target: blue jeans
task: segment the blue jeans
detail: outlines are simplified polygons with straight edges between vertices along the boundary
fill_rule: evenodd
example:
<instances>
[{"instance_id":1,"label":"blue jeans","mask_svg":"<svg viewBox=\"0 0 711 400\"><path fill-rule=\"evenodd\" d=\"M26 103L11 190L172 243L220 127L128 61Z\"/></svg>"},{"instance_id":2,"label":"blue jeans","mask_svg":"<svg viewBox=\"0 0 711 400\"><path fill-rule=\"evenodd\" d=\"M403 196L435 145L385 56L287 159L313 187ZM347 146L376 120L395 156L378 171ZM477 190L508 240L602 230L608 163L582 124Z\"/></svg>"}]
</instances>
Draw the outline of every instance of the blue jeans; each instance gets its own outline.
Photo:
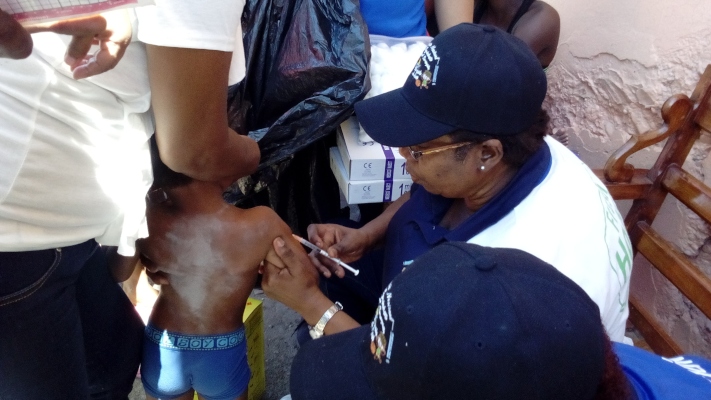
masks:
<instances>
[{"instance_id":1,"label":"blue jeans","mask_svg":"<svg viewBox=\"0 0 711 400\"><path fill-rule=\"evenodd\" d=\"M64 248L22 252L0 252L0 400L65 399L126 399L131 390L141 358L143 323L128 299L109 273L105 254L94 240Z\"/></svg>"}]
</instances>

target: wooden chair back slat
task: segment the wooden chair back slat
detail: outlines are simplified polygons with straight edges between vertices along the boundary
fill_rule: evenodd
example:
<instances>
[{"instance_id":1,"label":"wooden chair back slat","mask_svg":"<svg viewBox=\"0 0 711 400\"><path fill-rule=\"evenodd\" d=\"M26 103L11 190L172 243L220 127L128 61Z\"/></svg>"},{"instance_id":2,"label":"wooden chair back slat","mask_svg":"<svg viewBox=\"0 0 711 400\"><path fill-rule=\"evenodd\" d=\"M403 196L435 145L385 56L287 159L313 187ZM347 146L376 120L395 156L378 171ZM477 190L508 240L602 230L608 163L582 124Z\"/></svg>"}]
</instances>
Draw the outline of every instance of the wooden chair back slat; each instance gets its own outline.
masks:
<instances>
[{"instance_id":1,"label":"wooden chair back slat","mask_svg":"<svg viewBox=\"0 0 711 400\"><path fill-rule=\"evenodd\" d=\"M711 189L702 182L692 176L681 167L703 130L711 131L711 64L704 72L690 97L680 94L672 96L664 103L661 112L663 123L661 127L633 137L610 157L602 170L595 171L606 185L615 200L630 199L634 200L625 218L625 222L635 254L640 253L709 318L711 318L711 280L687 257L655 231L651 227L667 195L671 194L707 222L711 224ZM630 296L630 321L637 328L651 348L660 355L670 356L682 353L682 347L664 328L653 312L647 309L633 290ZM635 152L667 139L653 167L647 170L635 168L626 161Z\"/></svg>"},{"instance_id":2,"label":"wooden chair back slat","mask_svg":"<svg viewBox=\"0 0 711 400\"><path fill-rule=\"evenodd\" d=\"M640 333L649 347L656 353L665 357L672 357L683 353L682 349L676 342L647 310L634 294L631 294L629 300L630 309L628 319Z\"/></svg>"},{"instance_id":3,"label":"wooden chair back slat","mask_svg":"<svg viewBox=\"0 0 711 400\"><path fill-rule=\"evenodd\" d=\"M662 179L662 184L666 190L708 223L711 223L711 189L702 182L685 171L677 165L673 164L666 171Z\"/></svg>"},{"instance_id":4,"label":"wooden chair back slat","mask_svg":"<svg viewBox=\"0 0 711 400\"><path fill-rule=\"evenodd\" d=\"M711 318L711 279L704 275L697 266L665 239L644 222L639 222L638 227L642 233L637 248L639 252L643 255L673 284L709 318Z\"/></svg>"}]
</instances>

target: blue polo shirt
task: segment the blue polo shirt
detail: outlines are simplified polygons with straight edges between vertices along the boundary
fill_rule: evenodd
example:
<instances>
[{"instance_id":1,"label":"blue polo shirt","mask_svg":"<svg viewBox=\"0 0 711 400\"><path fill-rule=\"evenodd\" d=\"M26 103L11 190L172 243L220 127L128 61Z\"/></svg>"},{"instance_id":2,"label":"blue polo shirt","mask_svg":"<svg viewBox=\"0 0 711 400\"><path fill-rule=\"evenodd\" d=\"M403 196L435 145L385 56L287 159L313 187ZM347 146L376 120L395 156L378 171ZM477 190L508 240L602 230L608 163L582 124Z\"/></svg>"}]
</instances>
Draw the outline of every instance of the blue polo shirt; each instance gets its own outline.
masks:
<instances>
[{"instance_id":1,"label":"blue polo shirt","mask_svg":"<svg viewBox=\"0 0 711 400\"><path fill-rule=\"evenodd\" d=\"M402 205L392 219L387 229L383 271L383 287L387 286L399 273L417 257L445 241L467 241L489 227L495 224L510 212L528 196L536 186L540 184L547 175L551 167L552 157L548 146L545 142L538 151L523 165L505 188L475 213L469 217L452 231L438 225L454 200L437 195L431 194L418 184L413 184L410 193L410 199Z\"/></svg>"},{"instance_id":2,"label":"blue polo shirt","mask_svg":"<svg viewBox=\"0 0 711 400\"><path fill-rule=\"evenodd\" d=\"M635 347L613 342L613 348L639 400L692 400L711 399L711 361L700 357L686 355L669 358L664 358Z\"/></svg>"},{"instance_id":3,"label":"blue polo shirt","mask_svg":"<svg viewBox=\"0 0 711 400\"><path fill-rule=\"evenodd\" d=\"M361 0L360 5L361 13L366 23L370 34L383 35L397 38L426 35L426 17L423 0Z\"/></svg>"}]
</instances>

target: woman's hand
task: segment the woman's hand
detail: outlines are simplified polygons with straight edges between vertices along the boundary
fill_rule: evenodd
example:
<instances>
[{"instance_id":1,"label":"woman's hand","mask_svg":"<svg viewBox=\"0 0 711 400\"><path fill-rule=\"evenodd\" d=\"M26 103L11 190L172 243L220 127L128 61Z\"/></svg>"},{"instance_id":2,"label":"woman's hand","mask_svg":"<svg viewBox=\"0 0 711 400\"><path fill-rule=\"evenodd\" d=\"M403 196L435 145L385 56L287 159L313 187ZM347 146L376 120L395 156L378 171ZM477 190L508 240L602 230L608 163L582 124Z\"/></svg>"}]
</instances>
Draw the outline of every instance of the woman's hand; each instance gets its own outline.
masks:
<instances>
[{"instance_id":1,"label":"woman's hand","mask_svg":"<svg viewBox=\"0 0 711 400\"><path fill-rule=\"evenodd\" d=\"M310 242L323 249L332 257L337 258L346 263L349 263L357 260L372 247L372 239L361 229L354 229L335 224L312 224L308 226L307 231ZM312 262L325 277L330 277L332 273L336 274L338 277L343 278L345 274L344 269L334 262L324 257L318 255L316 251L312 251L310 255Z\"/></svg>"},{"instance_id":2,"label":"woman's hand","mask_svg":"<svg viewBox=\"0 0 711 400\"><path fill-rule=\"evenodd\" d=\"M266 295L303 315L308 315L312 307L316 307L321 311L318 305L325 297L319 289L319 277L318 272L301 246L298 242L278 237L273 240L274 253L269 255L260 268L259 272L263 274L262 287ZM281 266L276 265L271 259L275 256L279 258Z\"/></svg>"},{"instance_id":3,"label":"woman's hand","mask_svg":"<svg viewBox=\"0 0 711 400\"><path fill-rule=\"evenodd\" d=\"M309 325L314 326L334 303L325 296L318 287L319 277L317 270L313 266L298 242L290 238L284 238L277 237L273 242L274 256L279 257L285 268L280 268L265 260L259 271L263 274L262 288L269 297L282 303L299 313ZM359 327L358 323L349 316L344 310L336 313L326 325L323 333L328 335Z\"/></svg>"},{"instance_id":4,"label":"woman's hand","mask_svg":"<svg viewBox=\"0 0 711 400\"><path fill-rule=\"evenodd\" d=\"M132 34L132 27L129 15L127 10L123 9L106 12L100 15L79 18L55 22L43 23L27 26L26 30L30 33L45 32L53 32L59 34L71 35L72 39L68 46L64 61L69 65L75 79L81 79L100 74L114 68L122 58L131 40ZM89 54L92 45L98 45L98 50L93 54Z\"/></svg>"}]
</instances>

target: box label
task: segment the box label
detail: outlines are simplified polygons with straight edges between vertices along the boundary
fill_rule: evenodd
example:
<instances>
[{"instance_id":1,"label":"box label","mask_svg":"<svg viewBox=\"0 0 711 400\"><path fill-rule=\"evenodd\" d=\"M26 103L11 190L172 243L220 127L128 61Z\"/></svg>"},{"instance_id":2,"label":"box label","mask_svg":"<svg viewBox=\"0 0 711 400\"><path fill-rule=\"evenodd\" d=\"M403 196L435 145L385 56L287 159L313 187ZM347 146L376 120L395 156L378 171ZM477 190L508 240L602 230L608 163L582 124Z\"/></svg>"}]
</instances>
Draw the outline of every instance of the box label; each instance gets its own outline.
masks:
<instances>
[{"instance_id":1,"label":"box label","mask_svg":"<svg viewBox=\"0 0 711 400\"><path fill-rule=\"evenodd\" d=\"M395 161L394 155L391 147L387 146L381 145L385 158L384 181L383 202L392 201L392 192L394 171Z\"/></svg>"},{"instance_id":2,"label":"box label","mask_svg":"<svg viewBox=\"0 0 711 400\"><path fill-rule=\"evenodd\" d=\"M385 157L385 166L383 179L387 180L392 180L394 175L395 158L391 147L383 145L381 145L382 150Z\"/></svg>"}]
</instances>

